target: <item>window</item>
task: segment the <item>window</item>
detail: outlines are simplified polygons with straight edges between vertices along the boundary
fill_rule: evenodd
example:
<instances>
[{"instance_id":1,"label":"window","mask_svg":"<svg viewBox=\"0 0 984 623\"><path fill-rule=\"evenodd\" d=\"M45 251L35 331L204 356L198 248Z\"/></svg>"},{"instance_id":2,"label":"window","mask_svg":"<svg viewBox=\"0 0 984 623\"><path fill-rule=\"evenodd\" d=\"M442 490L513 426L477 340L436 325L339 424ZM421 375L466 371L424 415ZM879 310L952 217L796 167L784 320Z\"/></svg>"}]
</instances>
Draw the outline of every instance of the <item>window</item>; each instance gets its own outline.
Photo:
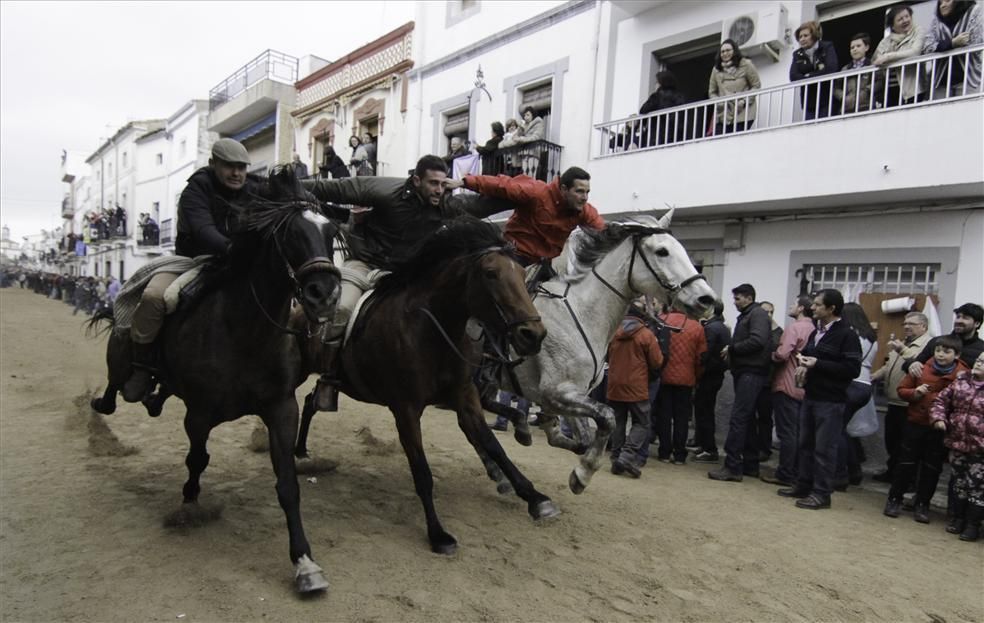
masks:
<instances>
[{"instance_id":1,"label":"window","mask_svg":"<svg viewBox=\"0 0 984 623\"><path fill-rule=\"evenodd\" d=\"M128 156L127 152L123 152L122 157L122 166L123 168L127 167L127 164Z\"/></svg>"},{"instance_id":2,"label":"window","mask_svg":"<svg viewBox=\"0 0 984 623\"><path fill-rule=\"evenodd\" d=\"M447 9L446 16L446 27L452 26L476 14L480 11L481 0L449 0L446 4Z\"/></svg>"},{"instance_id":3,"label":"window","mask_svg":"<svg viewBox=\"0 0 984 623\"><path fill-rule=\"evenodd\" d=\"M108 174L111 178L112 176L112 172L113 168L112 163L108 163L107 168Z\"/></svg>"},{"instance_id":4,"label":"window","mask_svg":"<svg viewBox=\"0 0 984 623\"><path fill-rule=\"evenodd\" d=\"M158 153L157 155L156 153L156 164L158 165L162 165L163 163L163 155L162 153Z\"/></svg>"},{"instance_id":5,"label":"window","mask_svg":"<svg viewBox=\"0 0 984 623\"><path fill-rule=\"evenodd\" d=\"M124 191L121 196L121 207L126 208L127 204L127 195Z\"/></svg>"},{"instance_id":6,"label":"window","mask_svg":"<svg viewBox=\"0 0 984 623\"><path fill-rule=\"evenodd\" d=\"M542 118L544 127L544 138L548 140L551 136L550 129L550 122L552 106L553 82L551 81L521 88L519 94L519 104L515 113L517 120L521 120L526 107L533 107L536 116Z\"/></svg>"},{"instance_id":7,"label":"window","mask_svg":"<svg viewBox=\"0 0 984 623\"><path fill-rule=\"evenodd\" d=\"M921 264L804 264L802 276L812 284L807 290L813 292L825 288L839 289L847 298L849 292L860 287L860 292L871 293L908 295L915 294L940 294L939 274L942 266L937 263Z\"/></svg>"},{"instance_id":8,"label":"window","mask_svg":"<svg viewBox=\"0 0 984 623\"><path fill-rule=\"evenodd\" d=\"M180 157L184 157L186 155L187 141L186 139L182 139L179 144L179 155Z\"/></svg>"}]
</instances>

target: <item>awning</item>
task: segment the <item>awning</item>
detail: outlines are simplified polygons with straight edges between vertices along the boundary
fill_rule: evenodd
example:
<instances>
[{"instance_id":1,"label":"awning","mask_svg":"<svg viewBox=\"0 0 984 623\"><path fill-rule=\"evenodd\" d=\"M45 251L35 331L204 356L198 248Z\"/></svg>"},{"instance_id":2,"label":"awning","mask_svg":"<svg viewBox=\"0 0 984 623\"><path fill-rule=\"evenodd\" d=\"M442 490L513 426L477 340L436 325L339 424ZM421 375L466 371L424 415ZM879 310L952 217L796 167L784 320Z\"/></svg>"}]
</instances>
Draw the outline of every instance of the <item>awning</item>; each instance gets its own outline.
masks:
<instances>
[{"instance_id":1,"label":"awning","mask_svg":"<svg viewBox=\"0 0 984 623\"><path fill-rule=\"evenodd\" d=\"M244 130L229 137L237 141L242 142L254 136L267 129L276 125L276 120L277 112L275 111L264 118L250 126Z\"/></svg>"}]
</instances>

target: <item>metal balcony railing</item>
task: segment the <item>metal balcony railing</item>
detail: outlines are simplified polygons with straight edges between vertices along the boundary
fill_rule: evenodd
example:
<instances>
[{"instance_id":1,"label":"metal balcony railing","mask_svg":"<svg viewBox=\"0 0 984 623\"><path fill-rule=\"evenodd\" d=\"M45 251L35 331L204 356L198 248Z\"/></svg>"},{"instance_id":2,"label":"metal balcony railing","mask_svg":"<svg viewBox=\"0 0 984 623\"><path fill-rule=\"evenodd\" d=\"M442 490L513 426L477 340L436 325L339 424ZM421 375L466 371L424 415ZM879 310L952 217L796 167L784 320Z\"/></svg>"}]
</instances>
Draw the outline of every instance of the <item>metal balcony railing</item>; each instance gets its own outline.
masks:
<instances>
[{"instance_id":1,"label":"metal balcony railing","mask_svg":"<svg viewBox=\"0 0 984 623\"><path fill-rule=\"evenodd\" d=\"M561 173L561 155L563 147L545 140L531 142L499 149L490 154L483 154L482 159L482 173L486 175L497 175L501 174L513 176L523 174L533 178L548 182Z\"/></svg>"},{"instance_id":2,"label":"metal balcony railing","mask_svg":"<svg viewBox=\"0 0 984 623\"><path fill-rule=\"evenodd\" d=\"M159 226L159 241L161 245L170 244L174 244L174 222L172 218L162 219Z\"/></svg>"},{"instance_id":3,"label":"metal balcony railing","mask_svg":"<svg viewBox=\"0 0 984 623\"><path fill-rule=\"evenodd\" d=\"M213 111L261 80L267 79L287 84L292 84L297 81L298 71L298 58L276 51L268 49L262 53L210 90L209 95L209 112Z\"/></svg>"},{"instance_id":4,"label":"metal balcony railing","mask_svg":"<svg viewBox=\"0 0 984 623\"><path fill-rule=\"evenodd\" d=\"M754 132L831 120L843 117L882 113L897 107L924 106L961 99L980 98L984 93L980 79L972 83L968 64L981 67L984 45L975 45L940 54L921 56L881 67L868 67L696 103L606 122L594 126L601 133L596 157L610 157L637 150L649 150L741 133Z\"/></svg>"}]
</instances>

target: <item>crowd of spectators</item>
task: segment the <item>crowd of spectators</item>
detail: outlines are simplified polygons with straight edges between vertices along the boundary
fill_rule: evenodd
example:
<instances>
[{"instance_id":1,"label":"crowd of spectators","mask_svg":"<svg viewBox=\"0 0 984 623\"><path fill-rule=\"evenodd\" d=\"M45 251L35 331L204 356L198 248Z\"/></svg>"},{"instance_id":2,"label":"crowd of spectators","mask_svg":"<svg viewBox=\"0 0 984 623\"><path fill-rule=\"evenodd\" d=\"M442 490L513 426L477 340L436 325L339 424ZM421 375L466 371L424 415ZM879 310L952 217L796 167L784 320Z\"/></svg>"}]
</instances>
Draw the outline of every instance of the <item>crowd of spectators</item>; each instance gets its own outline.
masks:
<instances>
[{"instance_id":1,"label":"crowd of spectators","mask_svg":"<svg viewBox=\"0 0 984 623\"><path fill-rule=\"evenodd\" d=\"M0 287L14 287L31 290L50 299L60 300L73 308L73 316L80 311L90 316L103 309L111 310L122 284L116 277L72 276L46 272L29 270L13 267L0 270Z\"/></svg>"},{"instance_id":2,"label":"crowd of spectators","mask_svg":"<svg viewBox=\"0 0 984 623\"><path fill-rule=\"evenodd\" d=\"M884 427L888 465L872 479L891 484L883 514L893 519L903 512L903 494L911 491L914 521L930 523L929 505L947 459L953 471L948 488L947 531L976 541L984 509L984 341L977 335L984 319L984 307L969 302L955 309L952 333L929 339L927 317L918 311L906 314L904 339L889 338L887 361L873 372L878 345L878 334L860 304L846 301L838 290L824 289L813 295L798 295L789 305L785 330L773 319L774 305L756 301L755 287L743 283L731 291L739 315L733 332L723 323L721 302L700 324L673 310L653 316L650 303L634 303L609 346L606 380L592 398L605 401L614 409L616 422L609 448L613 474L640 479L653 445L659 462L682 466L688 461L721 464L715 437L715 404L727 370L731 372L735 390L724 447L723 463L707 473L711 480L739 483L750 477L778 486L777 495L794 499L798 509L829 509L833 495L861 482L865 453L859 438L876 432L875 385L880 383L889 402ZM779 455L774 471L764 468L776 443ZM686 440L692 415L695 437ZM871 420L869 428L854 424Z\"/></svg>"},{"instance_id":3,"label":"crowd of spectators","mask_svg":"<svg viewBox=\"0 0 984 623\"><path fill-rule=\"evenodd\" d=\"M83 218L83 228L88 234L89 240L106 240L117 237L127 237L127 217L126 212L120 205L114 209L108 208L90 211Z\"/></svg>"},{"instance_id":4,"label":"crowd of spectators","mask_svg":"<svg viewBox=\"0 0 984 623\"><path fill-rule=\"evenodd\" d=\"M491 124L491 137L483 144L473 144L464 137L455 135L450 138L449 149L443 158L454 178L457 172L487 175L503 175L514 176L522 174L547 182L547 161L550 151L539 143L545 141L546 131L544 120L533 107L528 106L523 109L520 120L509 118L506 122L496 121ZM456 161L465 159L466 167L456 166Z\"/></svg>"},{"instance_id":5,"label":"crowd of spectators","mask_svg":"<svg viewBox=\"0 0 984 623\"><path fill-rule=\"evenodd\" d=\"M799 47L793 51L789 74L790 83L819 78L798 89L798 99L803 119L809 120L915 103L931 97L937 99L980 91L983 52L960 55L917 66L904 65L904 61L923 55L939 53L984 43L984 21L980 4L972 0L937 0L936 10L928 28L915 22L911 7L905 4L892 5L885 13L886 34L873 49L873 36L865 32L856 33L848 40L850 57L845 64L840 62L833 42L824 40L822 26L816 21L807 21L796 29L794 35ZM701 136L726 134L752 129L756 120L758 97L753 93L741 98L742 93L752 92L762 87L755 64L744 56L734 40L726 39L719 46L709 78L707 95L710 100L724 99L694 113L705 122L687 128L694 116L685 117L679 112L662 115L658 124L652 119L627 122L621 131L609 136L609 149L616 151L659 145ZM686 100L676 89L676 78L667 70L656 76L658 87L640 108L639 116L684 105ZM852 72L845 76L837 76L841 72Z\"/></svg>"}]
</instances>

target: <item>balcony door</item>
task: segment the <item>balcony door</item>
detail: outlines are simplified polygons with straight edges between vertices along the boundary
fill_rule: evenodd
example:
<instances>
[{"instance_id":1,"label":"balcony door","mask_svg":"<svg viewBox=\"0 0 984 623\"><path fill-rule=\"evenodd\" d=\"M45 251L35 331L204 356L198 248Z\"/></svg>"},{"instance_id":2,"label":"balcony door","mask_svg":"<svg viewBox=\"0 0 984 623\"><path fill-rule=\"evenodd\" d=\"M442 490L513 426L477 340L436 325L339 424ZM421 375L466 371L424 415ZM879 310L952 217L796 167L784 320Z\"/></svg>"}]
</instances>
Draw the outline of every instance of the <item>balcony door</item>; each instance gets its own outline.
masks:
<instances>
[{"instance_id":1,"label":"balcony door","mask_svg":"<svg viewBox=\"0 0 984 623\"><path fill-rule=\"evenodd\" d=\"M655 91L658 85L656 77L660 71L670 71L676 78L679 91L685 95L687 103L699 102L708 99L708 83L721 40L721 34L714 34L653 51L651 59L648 95Z\"/></svg>"}]
</instances>

